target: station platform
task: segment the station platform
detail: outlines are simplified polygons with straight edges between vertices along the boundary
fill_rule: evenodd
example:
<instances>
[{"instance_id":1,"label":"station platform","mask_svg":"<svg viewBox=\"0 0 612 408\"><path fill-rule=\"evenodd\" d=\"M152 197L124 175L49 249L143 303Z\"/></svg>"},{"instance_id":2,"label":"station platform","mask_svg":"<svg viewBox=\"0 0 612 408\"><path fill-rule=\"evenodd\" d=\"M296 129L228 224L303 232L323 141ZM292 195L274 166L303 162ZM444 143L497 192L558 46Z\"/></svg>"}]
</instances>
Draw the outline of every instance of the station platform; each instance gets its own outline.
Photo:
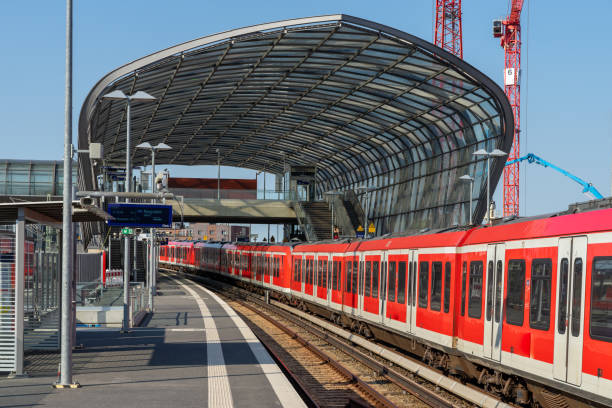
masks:
<instances>
[{"instance_id":1,"label":"station platform","mask_svg":"<svg viewBox=\"0 0 612 408\"><path fill-rule=\"evenodd\" d=\"M159 284L154 313L148 316L139 327L132 329L129 334L122 334L115 328L90 328L77 330L77 343L85 347L73 353L73 376L82 388L57 390L51 386L56 380L59 361L59 353L42 353L27 356L25 369L29 377L10 379L0 378L0 407L48 406L53 407L169 407L306 407L300 396L256 337L240 317L224 302L213 293L189 281L162 277Z\"/></svg>"}]
</instances>

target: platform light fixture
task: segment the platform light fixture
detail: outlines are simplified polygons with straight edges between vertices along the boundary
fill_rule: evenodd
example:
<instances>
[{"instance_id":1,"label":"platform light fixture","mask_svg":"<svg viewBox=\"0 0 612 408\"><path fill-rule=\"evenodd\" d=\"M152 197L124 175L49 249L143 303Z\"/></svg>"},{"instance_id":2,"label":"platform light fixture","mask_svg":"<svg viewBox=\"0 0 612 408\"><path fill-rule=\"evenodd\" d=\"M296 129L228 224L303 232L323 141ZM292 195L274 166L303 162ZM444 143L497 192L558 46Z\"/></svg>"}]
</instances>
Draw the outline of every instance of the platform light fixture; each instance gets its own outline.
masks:
<instances>
[{"instance_id":1,"label":"platform light fixture","mask_svg":"<svg viewBox=\"0 0 612 408\"><path fill-rule=\"evenodd\" d=\"M125 191L129 193L131 190L132 179L131 168L131 102L152 102L157 99L144 91L138 91L131 95L126 95L122 90L115 90L101 97L104 100L125 100L127 105L126 110L126 170ZM129 257L130 257L129 244L130 237L126 235L124 239L124 283L123 287L124 293L124 305L122 327L121 333L127 333L129 329L129 286L130 266ZM130 200L126 198L126 203Z\"/></svg>"},{"instance_id":2,"label":"platform light fixture","mask_svg":"<svg viewBox=\"0 0 612 408\"><path fill-rule=\"evenodd\" d=\"M364 238L368 238L369 237L368 226L368 212L369 208L370 192L374 191L378 188L374 186L359 186L354 189L366 194L366 208L364 212L365 213Z\"/></svg>"},{"instance_id":3,"label":"platform light fixture","mask_svg":"<svg viewBox=\"0 0 612 408\"><path fill-rule=\"evenodd\" d=\"M335 215L334 200L335 200L334 196L340 196L344 194L344 192L340 191L333 190L331 191L327 191L322 194L330 196L331 204L331 238L333 241L334 237Z\"/></svg>"},{"instance_id":4,"label":"platform light fixture","mask_svg":"<svg viewBox=\"0 0 612 408\"><path fill-rule=\"evenodd\" d=\"M475 156L485 156L487 160L487 211L486 209L487 222L489 223L491 222L490 211L491 198L490 189L490 157L503 157L507 155L507 153L502 151L498 149L494 149L493 151L489 152L484 149L479 149L472 154Z\"/></svg>"},{"instance_id":5,"label":"platform light fixture","mask_svg":"<svg viewBox=\"0 0 612 408\"><path fill-rule=\"evenodd\" d=\"M220 200L220 156L220 152L219 148L216 148L215 150L217 154L217 200Z\"/></svg>"},{"instance_id":6,"label":"platform light fixture","mask_svg":"<svg viewBox=\"0 0 612 408\"><path fill-rule=\"evenodd\" d=\"M155 173L155 150L169 150L173 148L164 143L159 143L155 146L153 146L148 142L143 142L136 146L136 148L140 148L151 149L151 153L152 159L151 163L152 173L152 192L154 193L156 192Z\"/></svg>"},{"instance_id":7,"label":"platform light fixture","mask_svg":"<svg viewBox=\"0 0 612 408\"><path fill-rule=\"evenodd\" d=\"M155 168L155 150L169 150L173 148L164 143L159 143L155 146L153 146L148 142L143 142L136 146L136 148L140 148L151 149L151 173L152 175L151 180L152 184L151 189L152 193L156 193ZM153 311L154 307L154 295L156 291L156 283L155 256L150 256L149 261L149 272L148 277L149 283L148 287L149 291L149 310ZM153 254L155 250L155 229L151 228L150 240L151 250L151 254Z\"/></svg>"},{"instance_id":8,"label":"platform light fixture","mask_svg":"<svg viewBox=\"0 0 612 408\"><path fill-rule=\"evenodd\" d=\"M472 208L473 202L473 188L474 178L467 174L464 175L458 178L463 181L469 181L470 190L469 207L469 225L473 225L473 216L472 212L473 212Z\"/></svg>"}]
</instances>

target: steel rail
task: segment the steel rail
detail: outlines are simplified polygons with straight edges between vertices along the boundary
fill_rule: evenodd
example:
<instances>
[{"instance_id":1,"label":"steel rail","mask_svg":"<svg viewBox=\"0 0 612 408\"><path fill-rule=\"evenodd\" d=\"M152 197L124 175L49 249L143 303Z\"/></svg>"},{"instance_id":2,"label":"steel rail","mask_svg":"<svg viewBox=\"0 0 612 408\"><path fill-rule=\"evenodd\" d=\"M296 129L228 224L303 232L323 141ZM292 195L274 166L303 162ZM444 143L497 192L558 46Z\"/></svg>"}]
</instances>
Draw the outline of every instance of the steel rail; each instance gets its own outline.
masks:
<instances>
[{"instance_id":1,"label":"steel rail","mask_svg":"<svg viewBox=\"0 0 612 408\"><path fill-rule=\"evenodd\" d=\"M393 408L397 406L365 382L357 375L348 369L331 356L310 343L303 337L285 325L274 319L268 315L261 314L259 310L242 299L235 296L228 295L226 292L222 292L223 295L231 298L253 312L257 314L284 332L314 354L323 361L333 367L339 373L353 383L364 393L376 401L378 406ZM258 306L263 306L269 311L276 313L278 311L263 302L257 301ZM287 319L294 323L294 320ZM347 353L352 357L352 353ZM302 325L298 325L303 328Z\"/></svg>"}]
</instances>

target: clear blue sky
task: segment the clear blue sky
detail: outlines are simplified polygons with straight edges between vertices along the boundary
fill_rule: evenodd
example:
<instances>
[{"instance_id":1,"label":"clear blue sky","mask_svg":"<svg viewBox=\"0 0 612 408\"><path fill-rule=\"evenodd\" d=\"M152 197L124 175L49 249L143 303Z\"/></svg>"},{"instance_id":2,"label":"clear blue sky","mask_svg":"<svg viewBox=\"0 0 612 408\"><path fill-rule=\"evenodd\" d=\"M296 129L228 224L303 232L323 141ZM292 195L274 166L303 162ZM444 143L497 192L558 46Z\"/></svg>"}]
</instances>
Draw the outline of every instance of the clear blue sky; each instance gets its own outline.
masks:
<instances>
[{"instance_id":1,"label":"clear blue sky","mask_svg":"<svg viewBox=\"0 0 612 408\"><path fill-rule=\"evenodd\" d=\"M612 48L609 37L609 17L612 13L612 0L589 0L576 5L552 0L527 0L523 14L522 153L533 152L591 182L606 196L610 195L612 147L612 88L611 84ZM186 41L228 29L283 19L325 14L344 13L368 19L397 28L431 41L433 29L433 0L361 1L279 1L275 0L222 2L178 0L174 1L130 0L80 1L74 0L74 140L81 105L88 92L102 76L119 66L150 53ZM3 79L0 107L0 136L4 142L0 157L14 159L61 159L63 155L65 10L64 1L3 1L0 16L0 75ZM500 83L503 69L503 51L491 34L491 21L508 13L508 0L472 0L463 2L464 58L474 66ZM551 170L531 165L521 165L521 215L533 215L567 208L568 203L585 200L578 185ZM176 170L173 175L208 177L216 177L212 170L199 166L196 171ZM253 172L224 169L222 175L228 177L252 176ZM494 198L501 210L501 182Z\"/></svg>"}]
</instances>

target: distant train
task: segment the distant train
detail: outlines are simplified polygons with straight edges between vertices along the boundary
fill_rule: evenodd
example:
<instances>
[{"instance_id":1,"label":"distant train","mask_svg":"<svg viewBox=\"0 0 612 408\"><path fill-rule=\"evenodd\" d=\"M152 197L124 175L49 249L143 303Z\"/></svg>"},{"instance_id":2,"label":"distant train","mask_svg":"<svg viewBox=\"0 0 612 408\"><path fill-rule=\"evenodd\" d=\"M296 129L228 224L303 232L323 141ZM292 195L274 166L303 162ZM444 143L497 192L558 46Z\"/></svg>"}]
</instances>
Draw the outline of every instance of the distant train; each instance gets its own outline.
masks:
<instances>
[{"instance_id":1,"label":"distant train","mask_svg":"<svg viewBox=\"0 0 612 408\"><path fill-rule=\"evenodd\" d=\"M320 315L362 334L385 341L419 356L430 365L454 375L477 382L506 399L521 404L536 403L546 407L589 405L589 401L612 407L612 208L579 213L502 222L496 225L425 233L418 235L365 240L291 244L217 243L171 242L161 248L160 261L173 268L185 268L222 275L253 291L269 291L271 297Z\"/></svg>"}]
</instances>

